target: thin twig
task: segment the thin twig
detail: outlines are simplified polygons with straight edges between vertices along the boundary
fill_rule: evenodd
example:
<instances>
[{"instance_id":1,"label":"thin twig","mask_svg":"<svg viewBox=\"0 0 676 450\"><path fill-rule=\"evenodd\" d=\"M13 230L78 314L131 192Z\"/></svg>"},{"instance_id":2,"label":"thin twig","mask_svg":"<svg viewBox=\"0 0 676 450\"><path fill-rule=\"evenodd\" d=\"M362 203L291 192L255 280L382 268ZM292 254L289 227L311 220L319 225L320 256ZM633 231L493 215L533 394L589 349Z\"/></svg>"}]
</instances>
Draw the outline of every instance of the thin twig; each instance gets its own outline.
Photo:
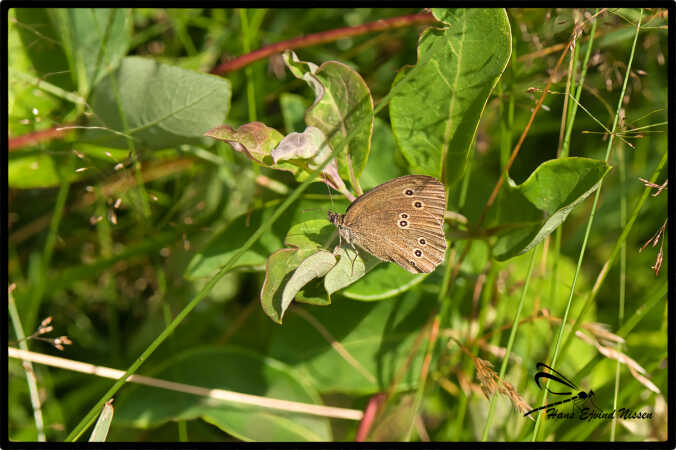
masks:
<instances>
[{"instance_id":1,"label":"thin twig","mask_svg":"<svg viewBox=\"0 0 676 450\"><path fill-rule=\"evenodd\" d=\"M8 138L8 147L9 151L17 150L17 149L34 145L44 141L65 137L66 133L70 128L56 127L38 131L18 136Z\"/></svg>"},{"instance_id":2,"label":"thin twig","mask_svg":"<svg viewBox=\"0 0 676 450\"><path fill-rule=\"evenodd\" d=\"M436 19L429 13L421 13L412 15L383 19L352 27L346 27L322 32L301 36L285 41L274 43L221 64L210 72L220 75L237 70L256 61L270 56L288 49L296 49L331 42L353 36L379 31L409 26L416 24L435 23Z\"/></svg>"}]
</instances>

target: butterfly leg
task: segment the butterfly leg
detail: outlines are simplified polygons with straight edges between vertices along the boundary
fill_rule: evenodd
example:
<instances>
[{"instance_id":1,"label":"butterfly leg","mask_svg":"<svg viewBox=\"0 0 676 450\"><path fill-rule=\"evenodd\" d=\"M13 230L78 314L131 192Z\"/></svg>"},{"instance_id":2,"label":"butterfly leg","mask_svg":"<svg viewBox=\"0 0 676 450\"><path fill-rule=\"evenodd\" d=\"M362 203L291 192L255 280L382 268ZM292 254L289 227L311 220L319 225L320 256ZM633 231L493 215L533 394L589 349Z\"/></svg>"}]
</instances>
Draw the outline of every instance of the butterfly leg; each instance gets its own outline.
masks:
<instances>
[{"instance_id":1,"label":"butterfly leg","mask_svg":"<svg viewBox=\"0 0 676 450\"><path fill-rule=\"evenodd\" d=\"M354 263L355 263L358 256L358 251L356 247L353 243L350 242L350 244L353 249L355 253L355 257L352 259L351 270L351 278L354 274Z\"/></svg>"}]
</instances>

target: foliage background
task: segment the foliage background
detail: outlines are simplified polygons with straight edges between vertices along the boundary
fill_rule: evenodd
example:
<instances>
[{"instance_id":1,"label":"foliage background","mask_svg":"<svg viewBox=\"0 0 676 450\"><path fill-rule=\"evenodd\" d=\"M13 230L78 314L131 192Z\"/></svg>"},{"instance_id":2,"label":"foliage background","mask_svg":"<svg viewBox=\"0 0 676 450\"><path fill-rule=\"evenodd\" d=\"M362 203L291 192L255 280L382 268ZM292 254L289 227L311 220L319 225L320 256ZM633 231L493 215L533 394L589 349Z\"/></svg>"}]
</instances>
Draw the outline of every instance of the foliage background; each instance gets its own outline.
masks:
<instances>
[{"instance_id":1,"label":"foliage background","mask_svg":"<svg viewBox=\"0 0 676 450\"><path fill-rule=\"evenodd\" d=\"M72 343L61 352L37 338L27 342L31 350L121 369L127 368L205 284L205 279L185 279L187 264L222 230L245 211L276 206L296 183L291 175L258 167L225 144L198 137L209 127L183 116L170 132L184 125L192 140L176 148L151 136L137 149L90 146L97 130L76 130L12 149L9 155L8 275L22 328L30 335L48 315L55 330L40 337L68 336ZM414 342L426 338L442 276L436 273L398 297L366 303L335 295L330 306L296 305L281 328L262 313L258 299L265 271L259 266L226 274L143 366L139 373L206 386L224 382L250 393L363 410L374 393L396 387L372 428L370 439L402 440L417 411L412 440L530 440L533 427L504 396L496 396L496 415L487 421L489 402L481 392L487 385L475 376L482 366L468 352L500 367L514 311L527 273L528 254L497 263L480 241L464 261L450 291L448 319L440 325L438 350L424 386L417 382L425 347ZM666 440L667 245L659 276L651 269L664 242L637 252L667 220L667 194L648 198L626 242L626 259L612 267L584 321L605 323L615 333L627 322L637 321L622 347L611 347L638 362L661 393L652 392L622 365L615 383L616 362L582 340L574 340L557 367L585 389L592 388L608 410L617 384L621 406L654 411L653 420L621 422L614 433L609 422L548 422L540 438L558 440L620 440ZM417 9L351 9L270 10L132 9L120 14L103 40L90 35L92 48L102 45L199 73L207 73L220 62L265 45L295 37L415 13ZM625 98L622 131L634 148L616 139L609 163L614 169L604 182L570 317L575 317L621 234L621 203L630 212L644 189L638 177L649 178L666 151L667 15L663 8L643 11L642 28ZM115 86L102 86L106 70L120 61L88 61L75 72L71 63L79 57L64 50L68 34L86 30L59 28L64 10L9 9L9 26L9 140L69 124L95 125L97 95L114 95ZM590 17L591 10L555 9L508 10L513 42L512 57L483 114L462 206L453 192L448 206L475 222L535 104L546 82L576 23ZM116 413L107 440L118 441L263 439L267 440L354 440L358 423L211 405L173 392L126 386L115 399ZM523 316L531 318L521 326L505 379L533 406L540 395L532 382L536 361L547 360L560 325L541 313L562 317L591 206L591 197L575 209L561 229L561 254L553 261L540 244ZM610 126L640 13L635 9L604 10L598 15L597 38L580 102L590 113L578 112L571 137L571 155L603 160L607 137L591 116ZM291 76L275 56L226 74L225 96L216 98L209 112L235 128L256 119L284 133L303 130L302 113L313 98L305 84ZM363 76L376 103L388 93L399 68L415 62L420 25L370 33L296 50L303 60L319 63L334 60L348 64ZM62 441L111 385L110 380L35 365L48 440ZM566 60L544 103L509 174L516 183L522 183L539 164L557 156L566 86ZM9 439L26 442L38 438L23 368L16 360L9 360ZM367 189L408 169L395 152L386 109L379 113L371 156L361 183ZM308 313L330 328L331 335L363 364L374 380L366 383L306 318ZM319 201L321 212L296 212L294 217L323 218L328 204L325 186L315 182L304 196ZM173 102L182 95L132 75L128 86L165 91L159 102ZM461 229L450 234L460 252L465 243ZM560 283L552 296L550 278L555 264ZM619 296L625 295L624 320L618 323ZM10 345L16 346L15 324L10 324ZM390 384L400 369L401 383ZM424 396L417 408L415 394Z\"/></svg>"}]
</instances>

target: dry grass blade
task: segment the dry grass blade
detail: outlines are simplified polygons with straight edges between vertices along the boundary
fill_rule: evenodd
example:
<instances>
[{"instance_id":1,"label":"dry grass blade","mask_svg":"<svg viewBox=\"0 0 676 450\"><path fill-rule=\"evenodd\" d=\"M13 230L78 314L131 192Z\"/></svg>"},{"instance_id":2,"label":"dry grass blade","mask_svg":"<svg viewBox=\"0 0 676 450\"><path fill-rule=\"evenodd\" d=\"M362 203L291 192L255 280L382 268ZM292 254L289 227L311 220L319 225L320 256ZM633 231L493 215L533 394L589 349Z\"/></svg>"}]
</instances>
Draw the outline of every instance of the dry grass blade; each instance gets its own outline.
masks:
<instances>
[{"instance_id":1,"label":"dry grass blade","mask_svg":"<svg viewBox=\"0 0 676 450\"><path fill-rule=\"evenodd\" d=\"M608 330L608 325L606 324L595 322L588 322L581 325L581 327L585 329L594 335L598 339L604 339L604 340L616 343L625 343L625 339L613 333Z\"/></svg>"},{"instance_id":2,"label":"dry grass blade","mask_svg":"<svg viewBox=\"0 0 676 450\"><path fill-rule=\"evenodd\" d=\"M659 394L661 393L658 387L648 379L644 376L639 373L630 365L628 366L630 370L630 371L634 377L635 378L642 384L650 390L655 393Z\"/></svg>"},{"instance_id":3,"label":"dry grass blade","mask_svg":"<svg viewBox=\"0 0 676 450\"><path fill-rule=\"evenodd\" d=\"M644 376L641 374L646 374L646 370L634 360L625 354L615 349L603 345L591 337L590 337L578 330L576 336L590 345L595 346L600 353L608 358L613 359L627 366L634 377L642 384L652 391L660 394L660 391L655 384L654 384Z\"/></svg>"}]
</instances>

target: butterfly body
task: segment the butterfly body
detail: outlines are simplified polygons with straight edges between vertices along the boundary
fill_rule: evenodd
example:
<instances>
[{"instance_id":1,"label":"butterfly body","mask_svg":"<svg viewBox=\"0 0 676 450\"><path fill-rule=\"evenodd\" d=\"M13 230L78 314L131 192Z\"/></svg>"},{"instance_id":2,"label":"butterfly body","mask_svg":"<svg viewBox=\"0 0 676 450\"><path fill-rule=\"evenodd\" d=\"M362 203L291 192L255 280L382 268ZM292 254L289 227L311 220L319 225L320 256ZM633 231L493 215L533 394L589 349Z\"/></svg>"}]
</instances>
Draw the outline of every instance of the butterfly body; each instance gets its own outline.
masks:
<instances>
[{"instance_id":1,"label":"butterfly body","mask_svg":"<svg viewBox=\"0 0 676 450\"><path fill-rule=\"evenodd\" d=\"M355 200L347 209L345 215L329 211L328 218L338 229L340 235L348 244L356 245L382 260L394 262L411 273L431 272L444 260L446 245L443 229L444 215L446 207L446 195L444 186L436 178L420 175L407 175L389 181L378 186Z\"/></svg>"}]
</instances>

